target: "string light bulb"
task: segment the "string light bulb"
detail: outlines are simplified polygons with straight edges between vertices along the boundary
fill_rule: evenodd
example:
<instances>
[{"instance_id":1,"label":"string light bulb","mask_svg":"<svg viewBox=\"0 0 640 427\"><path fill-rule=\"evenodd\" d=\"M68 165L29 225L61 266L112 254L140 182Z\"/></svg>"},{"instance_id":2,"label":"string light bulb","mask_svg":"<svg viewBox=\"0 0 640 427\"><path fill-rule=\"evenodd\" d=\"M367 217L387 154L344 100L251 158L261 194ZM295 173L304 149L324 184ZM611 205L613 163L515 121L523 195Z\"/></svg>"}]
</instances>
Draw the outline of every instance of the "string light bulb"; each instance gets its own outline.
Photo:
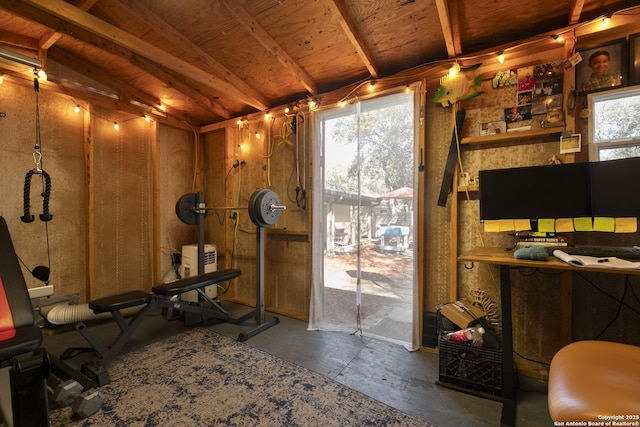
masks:
<instances>
[{"instance_id":1,"label":"string light bulb","mask_svg":"<svg viewBox=\"0 0 640 427\"><path fill-rule=\"evenodd\" d=\"M162 104L161 103L158 107L159 110L163 112L167 111L166 110L166 107Z\"/></svg>"},{"instance_id":2,"label":"string light bulb","mask_svg":"<svg viewBox=\"0 0 640 427\"><path fill-rule=\"evenodd\" d=\"M120 128L118 123L116 122L114 122L114 127L115 131L119 131L119 127Z\"/></svg>"},{"instance_id":3,"label":"string light bulb","mask_svg":"<svg viewBox=\"0 0 640 427\"><path fill-rule=\"evenodd\" d=\"M449 76L452 77L456 76L460 71L460 66L456 61L449 70Z\"/></svg>"},{"instance_id":4,"label":"string light bulb","mask_svg":"<svg viewBox=\"0 0 640 427\"><path fill-rule=\"evenodd\" d=\"M556 34L551 35L551 37L552 39L559 43L563 43L564 42L564 38L560 35Z\"/></svg>"},{"instance_id":5,"label":"string light bulb","mask_svg":"<svg viewBox=\"0 0 640 427\"><path fill-rule=\"evenodd\" d=\"M151 120L149 116L145 114L144 117L145 122L150 123Z\"/></svg>"},{"instance_id":6,"label":"string light bulb","mask_svg":"<svg viewBox=\"0 0 640 427\"><path fill-rule=\"evenodd\" d=\"M268 110L267 112L265 112L264 120L267 121L271 119L271 114Z\"/></svg>"},{"instance_id":7,"label":"string light bulb","mask_svg":"<svg viewBox=\"0 0 640 427\"><path fill-rule=\"evenodd\" d=\"M368 88L369 92L370 92L374 91L375 87L375 81L370 81L372 82L369 82Z\"/></svg>"},{"instance_id":8,"label":"string light bulb","mask_svg":"<svg viewBox=\"0 0 640 427\"><path fill-rule=\"evenodd\" d=\"M601 29L604 29L608 27L610 23L612 15L609 13L605 15L601 24Z\"/></svg>"},{"instance_id":9,"label":"string light bulb","mask_svg":"<svg viewBox=\"0 0 640 427\"><path fill-rule=\"evenodd\" d=\"M81 112L80 111L80 107L79 104L76 104L75 109L74 107L74 112L77 113Z\"/></svg>"},{"instance_id":10,"label":"string light bulb","mask_svg":"<svg viewBox=\"0 0 640 427\"><path fill-rule=\"evenodd\" d=\"M47 76L46 72L43 69L39 68L34 68L34 75L40 80L46 80Z\"/></svg>"},{"instance_id":11,"label":"string light bulb","mask_svg":"<svg viewBox=\"0 0 640 427\"><path fill-rule=\"evenodd\" d=\"M504 64L505 59L503 51L502 50L497 52L498 60L500 64Z\"/></svg>"},{"instance_id":12,"label":"string light bulb","mask_svg":"<svg viewBox=\"0 0 640 427\"><path fill-rule=\"evenodd\" d=\"M0 84L4 83L3 82L3 76L4 75L0 74Z\"/></svg>"},{"instance_id":13,"label":"string light bulb","mask_svg":"<svg viewBox=\"0 0 640 427\"><path fill-rule=\"evenodd\" d=\"M260 133L258 132L256 132L255 135L256 139L260 139L261 137Z\"/></svg>"},{"instance_id":14,"label":"string light bulb","mask_svg":"<svg viewBox=\"0 0 640 427\"><path fill-rule=\"evenodd\" d=\"M310 110L314 110L316 108L317 104L315 100L314 99L310 99L308 103L308 106Z\"/></svg>"}]
</instances>

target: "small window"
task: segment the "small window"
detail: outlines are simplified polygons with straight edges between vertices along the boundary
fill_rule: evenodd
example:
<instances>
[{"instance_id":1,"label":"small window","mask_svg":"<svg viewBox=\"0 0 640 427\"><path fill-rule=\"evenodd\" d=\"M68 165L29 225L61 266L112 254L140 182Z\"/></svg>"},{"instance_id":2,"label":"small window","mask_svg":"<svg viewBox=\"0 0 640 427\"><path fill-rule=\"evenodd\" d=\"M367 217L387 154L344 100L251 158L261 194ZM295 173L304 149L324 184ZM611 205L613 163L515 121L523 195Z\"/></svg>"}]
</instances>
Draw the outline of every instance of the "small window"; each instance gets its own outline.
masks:
<instances>
[{"instance_id":1,"label":"small window","mask_svg":"<svg viewBox=\"0 0 640 427\"><path fill-rule=\"evenodd\" d=\"M596 93L588 95L588 102L592 112L589 119L590 147L589 155L592 161L599 161L619 159L634 157L640 157L640 86L629 89L622 89Z\"/></svg>"}]
</instances>

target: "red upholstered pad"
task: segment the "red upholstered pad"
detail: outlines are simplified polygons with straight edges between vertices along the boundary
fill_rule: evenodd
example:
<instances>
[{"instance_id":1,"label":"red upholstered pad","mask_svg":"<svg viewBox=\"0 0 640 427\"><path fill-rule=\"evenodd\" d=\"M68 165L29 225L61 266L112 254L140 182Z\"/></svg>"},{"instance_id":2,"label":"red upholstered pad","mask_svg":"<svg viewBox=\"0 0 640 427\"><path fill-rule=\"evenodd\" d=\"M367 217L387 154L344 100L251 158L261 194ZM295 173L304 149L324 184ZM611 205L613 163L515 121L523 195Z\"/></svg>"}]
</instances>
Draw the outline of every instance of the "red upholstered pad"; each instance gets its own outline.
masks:
<instances>
[{"instance_id":1,"label":"red upholstered pad","mask_svg":"<svg viewBox=\"0 0 640 427\"><path fill-rule=\"evenodd\" d=\"M640 412L640 347L605 341L579 341L562 348L553 358L550 369L548 391L548 407L552 419L559 422L574 421L607 421L607 416L636 415Z\"/></svg>"},{"instance_id":2,"label":"red upholstered pad","mask_svg":"<svg viewBox=\"0 0 640 427\"><path fill-rule=\"evenodd\" d=\"M0 342L10 339L14 337L16 333L11 310L8 301L2 280L2 277L0 277Z\"/></svg>"}]
</instances>

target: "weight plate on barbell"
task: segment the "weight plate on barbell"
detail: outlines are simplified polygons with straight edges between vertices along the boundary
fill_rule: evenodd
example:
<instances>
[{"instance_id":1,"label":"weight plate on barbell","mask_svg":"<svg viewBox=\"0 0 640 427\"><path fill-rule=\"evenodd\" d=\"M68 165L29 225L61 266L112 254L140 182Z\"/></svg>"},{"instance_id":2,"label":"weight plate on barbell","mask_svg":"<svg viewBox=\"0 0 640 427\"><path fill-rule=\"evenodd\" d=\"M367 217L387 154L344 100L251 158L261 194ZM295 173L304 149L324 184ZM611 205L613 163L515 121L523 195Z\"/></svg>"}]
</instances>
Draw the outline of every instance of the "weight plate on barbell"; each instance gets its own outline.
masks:
<instances>
[{"instance_id":1,"label":"weight plate on barbell","mask_svg":"<svg viewBox=\"0 0 640 427\"><path fill-rule=\"evenodd\" d=\"M265 227L268 227L275 224L279 219L281 215L281 210L277 209L272 209L273 206L280 206L281 202L277 194L273 191L269 191L262 194L258 199L259 207L260 211L259 216Z\"/></svg>"},{"instance_id":2,"label":"weight plate on barbell","mask_svg":"<svg viewBox=\"0 0 640 427\"><path fill-rule=\"evenodd\" d=\"M268 189L261 189L256 191L255 191L249 199L248 208L249 217L254 224L259 227L263 227L265 226L262 222L259 217L259 205L257 202L259 196L268 191L271 191Z\"/></svg>"},{"instance_id":3,"label":"weight plate on barbell","mask_svg":"<svg viewBox=\"0 0 640 427\"><path fill-rule=\"evenodd\" d=\"M177 202L175 208L176 214L181 221L186 224L191 225L197 225L197 215L195 211L197 200L197 193L189 193L180 197Z\"/></svg>"},{"instance_id":4,"label":"weight plate on barbell","mask_svg":"<svg viewBox=\"0 0 640 427\"><path fill-rule=\"evenodd\" d=\"M250 219L256 226L265 228L269 227L277 222L281 215L281 209L272 209L272 206L276 206L280 207L281 203L278 194L268 189L262 189L257 191L251 196L248 207Z\"/></svg>"}]
</instances>

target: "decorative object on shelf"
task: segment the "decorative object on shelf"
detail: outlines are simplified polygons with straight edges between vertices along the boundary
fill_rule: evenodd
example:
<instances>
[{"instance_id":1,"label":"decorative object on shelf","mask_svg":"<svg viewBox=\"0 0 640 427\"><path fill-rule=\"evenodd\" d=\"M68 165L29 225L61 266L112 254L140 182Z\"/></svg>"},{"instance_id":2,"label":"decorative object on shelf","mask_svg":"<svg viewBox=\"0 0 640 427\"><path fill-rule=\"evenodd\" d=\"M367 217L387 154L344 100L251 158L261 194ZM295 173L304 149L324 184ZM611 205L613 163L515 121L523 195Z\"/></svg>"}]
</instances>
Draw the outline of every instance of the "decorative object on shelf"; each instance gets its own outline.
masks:
<instances>
[{"instance_id":1,"label":"decorative object on shelf","mask_svg":"<svg viewBox=\"0 0 640 427\"><path fill-rule=\"evenodd\" d=\"M528 120L532 118L531 109L531 105L526 105L522 106L514 106L510 108L506 108L504 111L505 117L505 121L509 123L518 122L524 120Z\"/></svg>"},{"instance_id":2,"label":"decorative object on shelf","mask_svg":"<svg viewBox=\"0 0 640 427\"><path fill-rule=\"evenodd\" d=\"M456 74L443 76L440 80L440 84L434 96L432 102L437 103L441 103L444 108L459 101L466 100L476 97L482 93L479 89L482 84L482 76L479 74L473 77L473 73L477 71L481 63L462 69Z\"/></svg>"},{"instance_id":3,"label":"decorative object on shelf","mask_svg":"<svg viewBox=\"0 0 640 427\"><path fill-rule=\"evenodd\" d=\"M532 66L527 67L519 68L517 72L518 91L522 91L531 90L535 87L536 79L534 76L534 67Z\"/></svg>"},{"instance_id":4,"label":"decorative object on shelf","mask_svg":"<svg viewBox=\"0 0 640 427\"><path fill-rule=\"evenodd\" d=\"M556 106L557 107L552 107L547 110L546 118L546 122L552 124L554 124L559 123L564 121L564 113L562 109L562 107Z\"/></svg>"},{"instance_id":5,"label":"decorative object on shelf","mask_svg":"<svg viewBox=\"0 0 640 427\"><path fill-rule=\"evenodd\" d=\"M605 44L592 47L579 52L583 60L575 66L576 74L576 86L580 92L585 93L610 89L614 87L626 86L629 82L628 71L628 52L626 39L620 39Z\"/></svg>"},{"instance_id":6,"label":"decorative object on shelf","mask_svg":"<svg viewBox=\"0 0 640 427\"><path fill-rule=\"evenodd\" d=\"M494 89L511 86L517 84L517 70L507 70L505 71L501 71L497 72L492 80L492 86Z\"/></svg>"},{"instance_id":7,"label":"decorative object on shelf","mask_svg":"<svg viewBox=\"0 0 640 427\"><path fill-rule=\"evenodd\" d=\"M479 135L481 136L499 134L506 133L506 122L503 120L499 120L501 121L485 122L480 124Z\"/></svg>"},{"instance_id":8,"label":"decorative object on shelf","mask_svg":"<svg viewBox=\"0 0 640 427\"><path fill-rule=\"evenodd\" d=\"M580 152L581 150L581 134L573 134L570 136L564 136L564 135L560 137L560 153L562 154Z\"/></svg>"}]
</instances>

